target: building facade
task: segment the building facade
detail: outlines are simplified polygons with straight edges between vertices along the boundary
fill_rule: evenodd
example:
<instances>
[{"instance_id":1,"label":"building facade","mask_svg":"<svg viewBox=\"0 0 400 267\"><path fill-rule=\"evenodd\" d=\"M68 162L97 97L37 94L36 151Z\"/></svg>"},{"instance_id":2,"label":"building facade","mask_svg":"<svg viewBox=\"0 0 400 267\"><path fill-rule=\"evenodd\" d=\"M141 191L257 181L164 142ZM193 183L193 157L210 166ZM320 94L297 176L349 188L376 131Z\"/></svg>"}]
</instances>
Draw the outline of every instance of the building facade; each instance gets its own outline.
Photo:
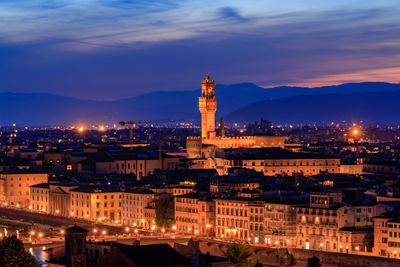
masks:
<instances>
[{"instance_id":1,"label":"building facade","mask_svg":"<svg viewBox=\"0 0 400 267\"><path fill-rule=\"evenodd\" d=\"M79 187L71 190L71 209L70 216L73 217L95 221L108 222L119 224L121 221L121 200L122 194L119 189L111 190L113 189L97 188L83 187Z\"/></svg>"},{"instance_id":2,"label":"building facade","mask_svg":"<svg viewBox=\"0 0 400 267\"><path fill-rule=\"evenodd\" d=\"M128 226L132 226L145 227L146 225L145 214L144 209L148 206L150 202L154 201L154 193L149 190L131 190L125 191L121 194L121 220L122 224Z\"/></svg>"},{"instance_id":3,"label":"building facade","mask_svg":"<svg viewBox=\"0 0 400 267\"><path fill-rule=\"evenodd\" d=\"M48 183L48 174L43 172L39 172L28 170L17 170L15 171L5 171L0 174L0 182L3 189L1 198L3 202L7 203L8 206L14 207L29 208L30 204L31 197L30 196L31 189L30 188L32 185L44 183Z\"/></svg>"}]
</instances>

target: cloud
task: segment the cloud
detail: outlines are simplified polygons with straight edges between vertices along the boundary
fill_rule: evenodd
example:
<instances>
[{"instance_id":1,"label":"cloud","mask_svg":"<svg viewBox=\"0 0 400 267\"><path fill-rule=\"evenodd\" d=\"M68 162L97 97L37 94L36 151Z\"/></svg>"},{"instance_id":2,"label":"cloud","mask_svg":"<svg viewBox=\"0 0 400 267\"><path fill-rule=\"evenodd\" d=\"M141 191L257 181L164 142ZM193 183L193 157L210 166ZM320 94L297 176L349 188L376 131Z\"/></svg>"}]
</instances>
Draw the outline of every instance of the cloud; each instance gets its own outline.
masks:
<instances>
[{"instance_id":1,"label":"cloud","mask_svg":"<svg viewBox=\"0 0 400 267\"><path fill-rule=\"evenodd\" d=\"M308 9L291 1L230 1L228 7L224 1L124 1L64 0L54 1L25 0L21 1L0 1L0 21L8 27L0 27L0 91L45 92L88 98L109 99L128 97L155 90L191 90L199 87L199 81L209 68L218 83L254 82L265 87L277 85L307 85L336 84L349 81L376 80L397 81L400 58L400 27L398 21L399 10L396 5L367 3L362 6L347 4L359 2L354 0L328 7L324 3Z\"/></svg>"},{"instance_id":2,"label":"cloud","mask_svg":"<svg viewBox=\"0 0 400 267\"><path fill-rule=\"evenodd\" d=\"M242 17L237 9L232 7L223 7L218 10L218 12L219 18L224 19L236 21L240 22L244 22L248 20L247 18Z\"/></svg>"}]
</instances>

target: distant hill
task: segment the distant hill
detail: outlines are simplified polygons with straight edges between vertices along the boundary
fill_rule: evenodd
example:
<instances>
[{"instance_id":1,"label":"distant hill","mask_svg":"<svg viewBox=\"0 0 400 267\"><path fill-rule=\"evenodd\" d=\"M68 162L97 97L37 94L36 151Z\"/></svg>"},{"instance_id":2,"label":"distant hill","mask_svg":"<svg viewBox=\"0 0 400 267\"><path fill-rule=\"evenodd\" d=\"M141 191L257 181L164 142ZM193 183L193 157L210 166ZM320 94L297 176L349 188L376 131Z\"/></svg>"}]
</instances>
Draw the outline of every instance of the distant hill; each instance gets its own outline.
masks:
<instances>
[{"instance_id":1,"label":"distant hill","mask_svg":"<svg viewBox=\"0 0 400 267\"><path fill-rule=\"evenodd\" d=\"M373 123L400 123L400 91L390 91L386 92L372 92L343 95L336 94L320 95L304 95L272 100L259 101L240 108L224 117L226 121L235 122L247 122L265 118L276 123L328 123L332 121L338 122L343 120L352 121L363 121Z\"/></svg>"},{"instance_id":2,"label":"distant hill","mask_svg":"<svg viewBox=\"0 0 400 267\"><path fill-rule=\"evenodd\" d=\"M140 119L189 119L198 121L200 117L198 109L198 98L201 89L190 91L161 91L144 94L136 97L111 101L95 101L45 94L0 93L0 125L9 125L13 123L28 125L52 125L59 124L64 125L78 123L114 123L121 120ZM254 120L259 118L262 113L264 118L274 121L276 117L275 112L266 114L262 112L265 108L260 109L258 113L252 113L249 105L256 102L263 101L270 104L269 100L275 100L283 98L303 95L352 94L363 92L383 92L400 91L400 84L376 83L356 83L313 88L299 87L285 87L263 88L251 83L243 83L231 85L216 85L216 94L218 101L217 120L221 116L229 115L229 119L237 118ZM234 111L246 106L246 114L239 114ZM294 110L287 105L288 112ZM292 120L288 118L291 122L295 123L295 116ZM292 103L297 105L296 100Z\"/></svg>"}]
</instances>

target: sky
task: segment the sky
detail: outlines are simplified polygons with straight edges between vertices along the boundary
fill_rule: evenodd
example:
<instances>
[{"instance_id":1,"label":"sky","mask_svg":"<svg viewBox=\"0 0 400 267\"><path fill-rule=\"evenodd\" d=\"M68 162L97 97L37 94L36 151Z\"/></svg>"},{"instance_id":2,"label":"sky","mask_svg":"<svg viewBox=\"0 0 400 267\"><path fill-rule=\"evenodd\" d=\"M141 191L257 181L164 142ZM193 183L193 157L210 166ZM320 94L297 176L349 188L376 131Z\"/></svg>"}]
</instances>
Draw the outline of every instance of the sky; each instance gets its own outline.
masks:
<instances>
[{"instance_id":1,"label":"sky","mask_svg":"<svg viewBox=\"0 0 400 267\"><path fill-rule=\"evenodd\" d=\"M224 1L220 0L132 0L53 0L0 0L0 92L49 93L86 99L107 100L132 97L149 92L163 90L194 90L200 88L200 81L209 69L212 77L219 84L230 84L251 82L263 87L286 85L299 86L316 86L369 81L400 82L400 4L398 0L363 1L357 0L241 0Z\"/></svg>"}]
</instances>

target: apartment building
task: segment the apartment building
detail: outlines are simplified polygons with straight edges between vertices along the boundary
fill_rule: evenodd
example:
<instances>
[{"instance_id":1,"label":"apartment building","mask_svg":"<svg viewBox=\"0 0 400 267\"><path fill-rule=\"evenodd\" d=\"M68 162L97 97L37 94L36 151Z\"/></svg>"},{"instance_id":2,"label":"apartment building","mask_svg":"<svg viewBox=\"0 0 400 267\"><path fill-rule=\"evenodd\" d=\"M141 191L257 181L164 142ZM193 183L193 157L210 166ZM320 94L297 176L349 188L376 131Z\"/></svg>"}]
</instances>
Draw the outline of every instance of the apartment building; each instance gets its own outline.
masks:
<instances>
[{"instance_id":1,"label":"apartment building","mask_svg":"<svg viewBox=\"0 0 400 267\"><path fill-rule=\"evenodd\" d=\"M90 187L82 186L77 188L70 190L71 194L70 216L82 219L86 219L94 221L100 221L117 223L121 223L121 202L122 194L120 188L102 187Z\"/></svg>"},{"instance_id":2,"label":"apartment building","mask_svg":"<svg viewBox=\"0 0 400 267\"><path fill-rule=\"evenodd\" d=\"M340 228L339 223L339 218L337 210L342 204L342 194L335 192L319 192L319 193L310 193L310 203L301 207L297 207L297 247L305 249L320 250L331 252L335 252L338 251L338 232Z\"/></svg>"},{"instance_id":3,"label":"apartment building","mask_svg":"<svg viewBox=\"0 0 400 267\"><path fill-rule=\"evenodd\" d=\"M207 196L199 194L193 193L188 193L190 194L175 196L174 200L175 202L175 217L176 227L178 231L195 234L209 234L213 231L215 223L214 215L215 213L215 205L211 199Z\"/></svg>"},{"instance_id":4,"label":"apartment building","mask_svg":"<svg viewBox=\"0 0 400 267\"><path fill-rule=\"evenodd\" d=\"M154 199L154 192L149 190L127 190L121 193L121 221L123 225L145 227L146 225L145 214L144 210Z\"/></svg>"},{"instance_id":5,"label":"apartment building","mask_svg":"<svg viewBox=\"0 0 400 267\"><path fill-rule=\"evenodd\" d=\"M15 207L27 208L31 205L30 202L31 199L30 194L31 190L30 187L34 185L48 182L48 174L42 171L26 170L19 169L15 170L4 171L0 173L0 199L3 203L7 203L8 206Z\"/></svg>"},{"instance_id":6,"label":"apartment building","mask_svg":"<svg viewBox=\"0 0 400 267\"><path fill-rule=\"evenodd\" d=\"M50 209L49 184L47 183L40 183L42 184L38 184L30 186L30 204L29 209L35 212L38 212L49 213Z\"/></svg>"},{"instance_id":7,"label":"apartment building","mask_svg":"<svg viewBox=\"0 0 400 267\"><path fill-rule=\"evenodd\" d=\"M295 247L297 242L296 227L296 206L301 205L301 200L291 200L276 198L266 200L264 207L265 207L264 214L264 238L263 242L271 246L286 246Z\"/></svg>"},{"instance_id":8,"label":"apartment building","mask_svg":"<svg viewBox=\"0 0 400 267\"><path fill-rule=\"evenodd\" d=\"M216 210L216 236L223 239L234 240L238 240L249 241L250 236L249 223L250 223L249 200L240 198L231 198L227 199L214 199Z\"/></svg>"}]
</instances>

